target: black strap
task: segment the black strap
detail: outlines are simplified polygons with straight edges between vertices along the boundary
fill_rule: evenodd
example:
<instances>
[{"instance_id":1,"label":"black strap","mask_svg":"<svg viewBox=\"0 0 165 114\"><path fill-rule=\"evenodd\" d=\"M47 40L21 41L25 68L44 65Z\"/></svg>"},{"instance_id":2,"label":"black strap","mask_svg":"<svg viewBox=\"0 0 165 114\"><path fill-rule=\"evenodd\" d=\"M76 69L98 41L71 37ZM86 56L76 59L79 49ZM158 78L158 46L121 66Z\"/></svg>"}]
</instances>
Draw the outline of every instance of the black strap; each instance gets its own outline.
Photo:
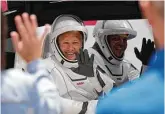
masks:
<instances>
[{"instance_id":1,"label":"black strap","mask_svg":"<svg viewBox=\"0 0 165 114\"><path fill-rule=\"evenodd\" d=\"M97 69L103 73L107 73L99 66L97 66Z\"/></svg>"},{"instance_id":2,"label":"black strap","mask_svg":"<svg viewBox=\"0 0 165 114\"><path fill-rule=\"evenodd\" d=\"M142 64L140 72L140 77L143 72L143 66Z\"/></svg>"},{"instance_id":3,"label":"black strap","mask_svg":"<svg viewBox=\"0 0 165 114\"><path fill-rule=\"evenodd\" d=\"M96 72L97 78L102 88L106 85L105 84L100 75L97 69Z\"/></svg>"},{"instance_id":4,"label":"black strap","mask_svg":"<svg viewBox=\"0 0 165 114\"><path fill-rule=\"evenodd\" d=\"M85 114L87 110L88 104L88 102L83 102L82 109L79 114Z\"/></svg>"}]
</instances>

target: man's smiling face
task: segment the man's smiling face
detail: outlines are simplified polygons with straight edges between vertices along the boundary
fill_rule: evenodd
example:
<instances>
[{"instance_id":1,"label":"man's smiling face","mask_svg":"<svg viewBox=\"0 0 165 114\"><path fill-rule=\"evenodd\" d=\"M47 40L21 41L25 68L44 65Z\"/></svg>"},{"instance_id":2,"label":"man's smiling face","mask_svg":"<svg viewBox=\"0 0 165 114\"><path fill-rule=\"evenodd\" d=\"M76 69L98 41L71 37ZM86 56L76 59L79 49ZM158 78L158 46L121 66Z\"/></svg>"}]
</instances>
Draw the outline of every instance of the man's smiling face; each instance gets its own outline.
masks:
<instances>
[{"instance_id":1,"label":"man's smiling face","mask_svg":"<svg viewBox=\"0 0 165 114\"><path fill-rule=\"evenodd\" d=\"M109 46L116 57L121 58L123 55L127 47L127 39L128 35L126 34L122 34L120 35L108 35L107 37L107 41L109 45Z\"/></svg>"}]
</instances>

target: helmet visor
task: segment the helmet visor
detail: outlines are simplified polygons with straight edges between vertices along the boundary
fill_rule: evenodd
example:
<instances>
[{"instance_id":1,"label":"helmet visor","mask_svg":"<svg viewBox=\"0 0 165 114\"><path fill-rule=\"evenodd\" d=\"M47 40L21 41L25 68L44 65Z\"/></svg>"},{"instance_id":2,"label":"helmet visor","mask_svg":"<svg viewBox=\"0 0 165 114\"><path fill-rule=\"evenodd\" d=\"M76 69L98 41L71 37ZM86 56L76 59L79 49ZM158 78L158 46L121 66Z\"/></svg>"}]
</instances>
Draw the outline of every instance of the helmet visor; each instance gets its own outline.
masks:
<instances>
[{"instance_id":1,"label":"helmet visor","mask_svg":"<svg viewBox=\"0 0 165 114\"><path fill-rule=\"evenodd\" d=\"M100 29L98 33L99 38L100 37L103 36L107 35L105 36L112 35L122 35L127 34L128 35L127 40L131 39L136 37L137 33L136 31L129 29L123 28L119 28L117 29Z\"/></svg>"}]
</instances>

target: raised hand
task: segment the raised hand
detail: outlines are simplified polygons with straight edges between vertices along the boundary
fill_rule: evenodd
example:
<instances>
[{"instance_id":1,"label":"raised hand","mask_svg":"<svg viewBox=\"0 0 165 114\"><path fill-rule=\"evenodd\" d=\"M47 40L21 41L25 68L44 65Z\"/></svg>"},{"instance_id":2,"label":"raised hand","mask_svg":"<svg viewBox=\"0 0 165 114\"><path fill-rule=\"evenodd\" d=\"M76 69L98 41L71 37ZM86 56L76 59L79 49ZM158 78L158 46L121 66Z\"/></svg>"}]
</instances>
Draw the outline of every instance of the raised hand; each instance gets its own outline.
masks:
<instances>
[{"instance_id":1,"label":"raised hand","mask_svg":"<svg viewBox=\"0 0 165 114\"><path fill-rule=\"evenodd\" d=\"M14 31L10 33L14 47L17 53L28 63L32 61L33 60L40 58L42 54L43 49L43 42L46 35L48 31L49 27L48 25L45 26L45 30L41 37L38 37L36 33L36 30L38 26L37 18L36 15L30 15L30 17L28 13L23 13L21 16L19 15L16 16L14 20L15 20L15 23L17 31L18 32Z\"/></svg>"},{"instance_id":2,"label":"raised hand","mask_svg":"<svg viewBox=\"0 0 165 114\"><path fill-rule=\"evenodd\" d=\"M72 69L72 71L79 74L84 75L88 77L93 77L94 76L93 65L94 59L94 55L92 54L90 58L88 52L85 48L84 52L81 48L80 50L80 54L77 55L78 65L79 65L78 68L76 68Z\"/></svg>"},{"instance_id":3,"label":"raised hand","mask_svg":"<svg viewBox=\"0 0 165 114\"><path fill-rule=\"evenodd\" d=\"M151 41L150 38L147 42L145 37L144 39L143 37L142 45L140 53L139 51L135 46L134 50L136 57L143 63L141 64L148 65L148 63L152 54L155 52L154 41Z\"/></svg>"}]
</instances>

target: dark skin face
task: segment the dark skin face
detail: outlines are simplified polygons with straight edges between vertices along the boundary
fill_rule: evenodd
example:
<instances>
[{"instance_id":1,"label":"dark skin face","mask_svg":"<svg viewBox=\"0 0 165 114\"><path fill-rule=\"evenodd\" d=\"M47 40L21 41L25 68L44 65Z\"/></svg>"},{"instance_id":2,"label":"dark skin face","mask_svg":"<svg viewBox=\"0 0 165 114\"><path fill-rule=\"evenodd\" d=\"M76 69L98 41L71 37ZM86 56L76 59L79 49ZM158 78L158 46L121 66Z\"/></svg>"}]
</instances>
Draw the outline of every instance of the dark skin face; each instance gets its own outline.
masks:
<instances>
[{"instance_id":1,"label":"dark skin face","mask_svg":"<svg viewBox=\"0 0 165 114\"><path fill-rule=\"evenodd\" d=\"M127 36L129 35L108 35L107 38L108 43L111 49L115 56L120 58L120 56L121 58L124 53L127 47Z\"/></svg>"}]
</instances>

